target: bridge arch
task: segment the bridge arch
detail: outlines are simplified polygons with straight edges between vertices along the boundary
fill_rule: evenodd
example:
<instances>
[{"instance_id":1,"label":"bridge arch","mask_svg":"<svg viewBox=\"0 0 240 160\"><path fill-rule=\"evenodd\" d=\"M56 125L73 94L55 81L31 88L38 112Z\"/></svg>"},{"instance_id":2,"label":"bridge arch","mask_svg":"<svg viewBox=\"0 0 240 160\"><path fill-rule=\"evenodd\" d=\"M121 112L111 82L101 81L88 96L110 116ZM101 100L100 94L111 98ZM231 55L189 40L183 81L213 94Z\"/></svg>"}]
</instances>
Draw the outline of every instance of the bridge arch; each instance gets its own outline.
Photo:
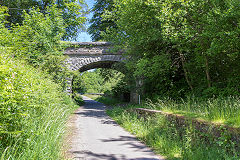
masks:
<instances>
[{"instance_id":1,"label":"bridge arch","mask_svg":"<svg viewBox=\"0 0 240 160\"><path fill-rule=\"evenodd\" d=\"M80 69L77 69L81 72L84 72L91 69L100 68L112 68L113 64L118 63L122 63L118 61L96 61L98 62L94 62L87 64L83 65Z\"/></svg>"},{"instance_id":2,"label":"bridge arch","mask_svg":"<svg viewBox=\"0 0 240 160\"><path fill-rule=\"evenodd\" d=\"M81 72L88 71L86 70L97 68L111 68L111 66L115 63L124 62L125 58L122 54L124 52L120 51L114 51L113 45L111 43L107 42L72 42L70 46L71 47L66 48L63 54L69 57L66 59L66 63L69 69L73 71L79 70ZM67 80L68 85L67 92L71 93L72 91L72 77Z\"/></svg>"},{"instance_id":3,"label":"bridge arch","mask_svg":"<svg viewBox=\"0 0 240 160\"><path fill-rule=\"evenodd\" d=\"M66 49L64 53L64 54L68 56L66 62L69 69L74 71L77 70L84 71L89 69L98 68L110 68L113 63L119 62L123 62L125 58L122 56L122 52L120 51L114 52L111 43L105 42L80 42L76 43L72 43L72 46L67 48Z\"/></svg>"}]
</instances>

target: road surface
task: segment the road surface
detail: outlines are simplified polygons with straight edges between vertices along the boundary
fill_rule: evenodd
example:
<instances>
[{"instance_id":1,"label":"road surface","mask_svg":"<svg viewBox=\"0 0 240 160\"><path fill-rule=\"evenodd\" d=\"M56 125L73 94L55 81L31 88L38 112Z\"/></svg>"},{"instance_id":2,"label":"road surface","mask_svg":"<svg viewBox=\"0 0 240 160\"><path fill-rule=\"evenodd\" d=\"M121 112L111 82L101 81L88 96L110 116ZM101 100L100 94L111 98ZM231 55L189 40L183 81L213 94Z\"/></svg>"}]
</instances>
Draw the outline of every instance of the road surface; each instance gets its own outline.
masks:
<instances>
[{"instance_id":1,"label":"road surface","mask_svg":"<svg viewBox=\"0 0 240 160\"><path fill-rule=\"evenodd\" d=\"M69 152L71 153L73 159L78 160L163 160L163 158L157 156L148 148L143 144L137 140L134 136L127 132L122 128L114 121L105 114L105 106L102 104L91 99L87 97L83 96L84 102L85 100L85 105L78 109L75 113L75 118L73 124L75 129L73 137L71 139L71 144Z\"/></svg>"}]
</instances>

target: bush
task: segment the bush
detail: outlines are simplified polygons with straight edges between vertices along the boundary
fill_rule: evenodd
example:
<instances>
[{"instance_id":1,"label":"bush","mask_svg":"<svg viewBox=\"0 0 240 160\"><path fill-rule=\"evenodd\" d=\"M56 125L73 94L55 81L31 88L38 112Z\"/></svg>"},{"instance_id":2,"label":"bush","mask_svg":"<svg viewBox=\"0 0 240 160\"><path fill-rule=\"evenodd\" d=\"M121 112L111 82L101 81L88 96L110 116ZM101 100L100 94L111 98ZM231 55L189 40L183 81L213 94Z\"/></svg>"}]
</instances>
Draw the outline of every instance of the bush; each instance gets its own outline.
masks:
<instances>
[{"instance_id":1,"label":"bush","mask_svg":"<svg viewBox=\"0 0 240 160\"><path fill-rule=\"evenodd\" d=\"M47 157L50 159L54 157L54 159L59 159L60 147L60 138L63 133L63 127L67 117L75 107L74 105L68 96L61 92L61 87L52 81L49 76L30 66L23 62L10 58L4 53L2 48L0 56L0 132L0 157L7 159L11 157L11 159L43 159Z\"/></svg>"},{"instance_id":2,"label":"bush","mask_svg":"<svg viewBox=\"0 0 240 160\"><path fill-rule=\"evenodd\" d=\"M113 95L114 98L121 99L123 101L129 102L130 100L130 87L124 80L120 80L116 85L117 86L112 87L112 89L110 93L107 93Z\"/></svg>"},{"instance_id":3,"label":"bush","mask_svg":"<svg viewBox=\"0 0 240 160\"><path fill-rule=\"evenodd\" d=\"M56 83L60 83L64 91L66 87L66 78L71 74L64 65L65 58L63 55L63 48L67 45L60 42L65 32L65 26L63 22L64 21L61 16L61 12L56 6L48 7L47 6L45 14L41 13L39 9L31 9L28 13L24 12L23 16L24 20L22 25L16 25L12 27L7 28L5 27L8 22L5 20L7 9L6 7L0 7L0 46L8 48L9 52L9 56L14 57L19 59L23 59L31 65L42 70L49 74Z\"/></svg>"},{"instance_id":4,"label":"bush","mask_svg":"<svg viewBox=\"0 0 240 160\"><path fill-rule=\"evenodd\" d=\"M83 105L84 103L83 99L80 94L75 92L73 95L73 98L78 105Z\"/></svg>"}]
</instances>

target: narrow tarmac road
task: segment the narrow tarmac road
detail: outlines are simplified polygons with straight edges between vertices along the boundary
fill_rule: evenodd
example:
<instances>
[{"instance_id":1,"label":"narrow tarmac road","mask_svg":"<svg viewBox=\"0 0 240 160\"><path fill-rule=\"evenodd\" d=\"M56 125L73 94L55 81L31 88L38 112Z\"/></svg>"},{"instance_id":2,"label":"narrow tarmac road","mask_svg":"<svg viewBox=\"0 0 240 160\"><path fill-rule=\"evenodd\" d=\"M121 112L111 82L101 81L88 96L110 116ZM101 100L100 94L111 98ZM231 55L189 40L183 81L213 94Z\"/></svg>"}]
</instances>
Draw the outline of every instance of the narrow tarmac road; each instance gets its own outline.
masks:
<instances>
[{"instance_id":1,"label":"narrow tarmac road","mask_svg":"<svg viewBox=\"0 0 240 160\"><path fill-rule=\"evenodd\" d=\"M122 128L114 121L105 114L105 106L102 104L91 99L87 97L83 96L84 102L85 100L85 105L79 109L76 113L76 117L73 123L76 129L72 138L71 143L71 148L69 151L72 155L73 159L78 160L164 160L156 155L148 148L143 144L137 140L134 136L127 132Z\"/></svg>"}]
</instances>

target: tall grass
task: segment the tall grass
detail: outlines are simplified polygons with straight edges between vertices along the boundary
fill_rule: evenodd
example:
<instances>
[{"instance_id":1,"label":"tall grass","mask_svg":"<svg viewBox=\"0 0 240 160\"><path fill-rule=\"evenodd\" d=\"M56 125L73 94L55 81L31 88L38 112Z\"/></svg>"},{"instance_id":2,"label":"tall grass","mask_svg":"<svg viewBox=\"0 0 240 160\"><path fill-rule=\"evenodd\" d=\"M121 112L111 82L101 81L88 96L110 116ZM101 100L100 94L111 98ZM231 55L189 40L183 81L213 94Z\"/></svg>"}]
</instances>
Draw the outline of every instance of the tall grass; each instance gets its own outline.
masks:
<instances>
[{"instance_id":1,"label":"tall grass","mask_svg":"<svg viewBox=\"0 0 240 160\"><path fill-rule=\"evenodd\" d=\"M54 160L59 159L63 159L61 153L62 141L62 137L64 133L64 128L67 118L72 111L72 108L68 108L62 107L64 108L58 108L45 110L49 113L42 114L40 120L36 120L36 119L29 123L29 129L24 130L33 134L27 136L29 137L20 136L15 143L9 145L7 150L5 154L0 160L12 159L16 159L27 160L25 159L34 160L39 159L44 160L44 159L48 160L52 159Z\"/></svg>"},{"instance_id":2,"label":"tall grass","mask_svg":"<svg viewBox=\"0 0 240 160\"><path fill-rule=\"evenodd\" d=\"M154 109L161 110L167 112L171 112L188 116L196 118L202 119L213 122L225 124L230 126L239 127L240 127L240 98L238 97L224 97L220 98L214 98L206 100L194 98L189 98L181 101L177 101L170 99L162 99L164 100L159 99L157 102L153 103L149 100L146 107Z\"/></svg>"},{"instance_id":3,"label":"tall grass","mask_svg":"<svg viewBox=\"0 0 240 160\"><path fill-rule=\"evenodd\" d=\"M235 160L239 159L240 151L236 151L234 145L224 145L227 143L223 137L218 139L214 141L205 141L200 139L201 133L194 129L194 127L189 124L189 126L183 126L180 128L173 123L168 121L164 116L152 117L148 117L147 119L139 118L137 114L128 111L128 110L120 108L115 108L112 110L108 110L107 113L111 117L127 130L136 135L140 140L144 142L149 146L153 148L156 153L165 156L167 160L224 160ZM131 109L134 106L130 106Z\"/></svg>"},{"instance_id":4,"label":"tall grass","mask_svg":"<svg viewBox=\"0 0 240 160\"><path fill-rule=\"evenodd\" d=\"M45 160L43 159L50 160L62 159L60 150L62 142L61 142L64 131L65 122L68 117L77 106L73 102L70 97L61 91L61 87L52 81L50 77L42 72L28 65L24 62L22 62L10 58L1 53L0 58L0 160L34 160L38 159Z\"/></svg>"}]
</instances>

